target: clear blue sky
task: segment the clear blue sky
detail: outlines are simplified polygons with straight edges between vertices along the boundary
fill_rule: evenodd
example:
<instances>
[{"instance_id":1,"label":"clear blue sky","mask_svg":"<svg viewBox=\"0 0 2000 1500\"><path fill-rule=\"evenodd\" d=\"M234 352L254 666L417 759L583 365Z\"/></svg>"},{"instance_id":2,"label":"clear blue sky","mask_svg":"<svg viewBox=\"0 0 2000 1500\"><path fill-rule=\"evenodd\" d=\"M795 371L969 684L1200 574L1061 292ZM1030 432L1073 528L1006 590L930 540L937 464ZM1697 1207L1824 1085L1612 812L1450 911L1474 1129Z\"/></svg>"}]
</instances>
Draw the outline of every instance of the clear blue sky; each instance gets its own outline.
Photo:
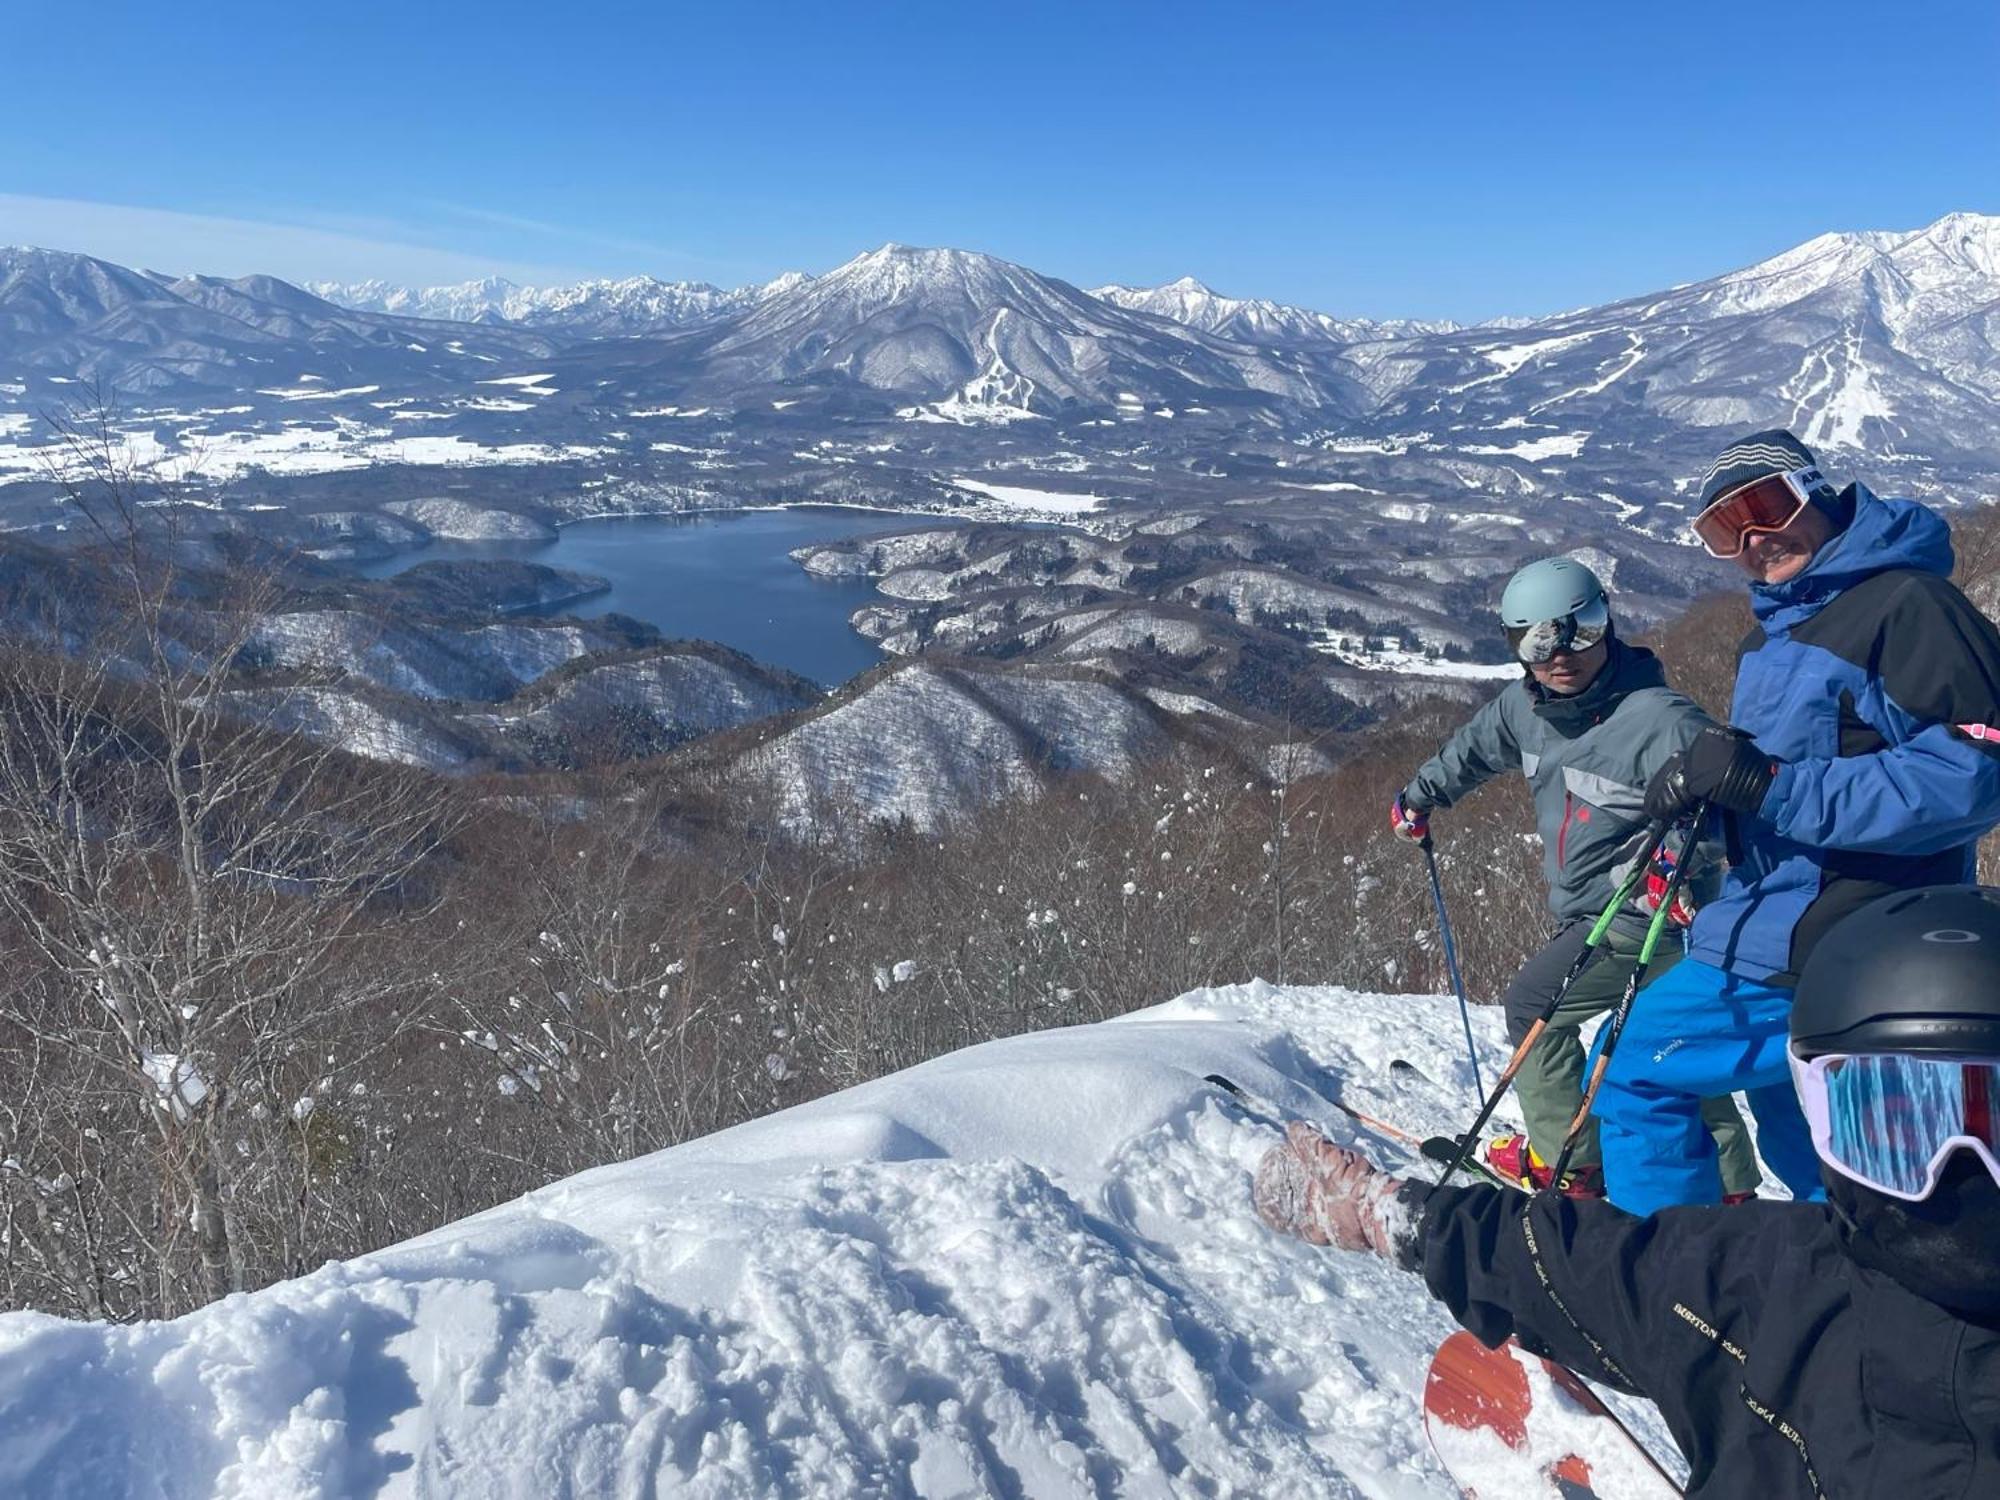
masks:
<instances>
[{"instance_id":1,"label":"clear blue sky","mask_svg":"<svg viewBox=\"0 0 2000 1500\"><path fill-rule=\"evenodd\" d=\"M495 272L521 279L638 272L735 284L794 268L820 271L887 240L986 250L1085 285L1195 275L1234 295L1266 295L1342 313L1471 317L1549 311L1708 276L1833 228L1913 228L1955 208L2000 213L2000 7L1991 0L1640 5L1509 0L1325 0L1307 5L932 0L918 4L356 3L11 0L0 22L0 243L37 242L165 269L431 281Z\"/></svg>"}]
</instances>

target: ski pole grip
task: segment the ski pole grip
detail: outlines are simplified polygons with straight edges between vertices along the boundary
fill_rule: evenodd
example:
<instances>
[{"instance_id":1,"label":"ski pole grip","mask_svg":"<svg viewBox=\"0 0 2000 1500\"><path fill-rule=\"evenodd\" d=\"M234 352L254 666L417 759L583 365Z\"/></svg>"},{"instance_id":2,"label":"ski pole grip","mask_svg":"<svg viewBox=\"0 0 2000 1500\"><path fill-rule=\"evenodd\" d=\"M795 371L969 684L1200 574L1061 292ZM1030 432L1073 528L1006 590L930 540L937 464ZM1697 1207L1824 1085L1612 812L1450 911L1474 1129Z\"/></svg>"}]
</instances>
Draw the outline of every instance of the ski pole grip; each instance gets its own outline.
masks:
<instances>
[{"instance_id":1,"label":"ski pole grip","mask_svg":"<svg viewBox=\"0 0 2000 1500\"><path fill-rule=\"evenodd\" d=\"M1691 848L1684 848L1683 857L1675 860L1674 867L1652 919L1639 958L1639 972L1643 973L1650 965L1673 908L1685 883L1693 860ZM1699 828L1707 815L1710 802L1705 798L1694 814L1693 827ZM1661 844L1671 830L1662 824Z\"/></svg>"},{"instance_id":2,"label":"ski pole grip","mask_svg":"<svg viewBox=\"0 0 2000 1500\"><path fill-rule=\"evenodd\" d=\"M1593 948L1601 944L1620 911L1644 881L1645 874L1671 831L1671 824L1663 819L1655 822L1648 829L1641 852L1592 927L1587 940L1587 946Z\"/></svg>"}]
</instances>

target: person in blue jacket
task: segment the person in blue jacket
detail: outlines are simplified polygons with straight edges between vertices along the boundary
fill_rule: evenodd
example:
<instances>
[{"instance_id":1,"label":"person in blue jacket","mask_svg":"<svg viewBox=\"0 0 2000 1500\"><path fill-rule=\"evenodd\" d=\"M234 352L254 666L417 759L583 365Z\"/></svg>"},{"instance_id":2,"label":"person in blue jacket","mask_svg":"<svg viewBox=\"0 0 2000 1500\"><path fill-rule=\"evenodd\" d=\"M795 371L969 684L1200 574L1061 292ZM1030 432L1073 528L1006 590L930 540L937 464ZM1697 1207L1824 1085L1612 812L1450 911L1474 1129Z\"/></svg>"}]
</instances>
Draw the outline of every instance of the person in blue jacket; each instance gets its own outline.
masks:
<instances>
[{"instance_id":1,"label":"person in blue jacket","mask_svg":"<svg viewBox=\"0 0 2000 1500\"><path fill-rule=\"evenodd\" d=\"M1787 1072L1786 1030L1793 985L1816 939L1841 917L1884 893L1972 879L1976 840L2000 821L2000 634L1948 579L1954 563L1949 531L1940 515L1913 500L1881 499L1856 482L1839 491L1824 478L1811 452L1789 432L1771 429L1728 446L1705 477L1692 529L1713 556L1734 560L1748 576L1756 627L1741 645L1729 727L1711 726L1663 765L1646 790L1646 811L1655 818L1682 818L1706 802L1731 864L1720 895L1700 909L1689 932L1688 957L1643 994L1614 1053L1597 1103L1607 1192L1616 1205L1642 1216L1673 1204L1717 1203L1722 1193L1714 1149L1699 1115L1700 1099L1742 1090L1753 1105L1764 1160L1802 1198L1820 1194L1816 1157Z\"/></svg>"}]
</instances>

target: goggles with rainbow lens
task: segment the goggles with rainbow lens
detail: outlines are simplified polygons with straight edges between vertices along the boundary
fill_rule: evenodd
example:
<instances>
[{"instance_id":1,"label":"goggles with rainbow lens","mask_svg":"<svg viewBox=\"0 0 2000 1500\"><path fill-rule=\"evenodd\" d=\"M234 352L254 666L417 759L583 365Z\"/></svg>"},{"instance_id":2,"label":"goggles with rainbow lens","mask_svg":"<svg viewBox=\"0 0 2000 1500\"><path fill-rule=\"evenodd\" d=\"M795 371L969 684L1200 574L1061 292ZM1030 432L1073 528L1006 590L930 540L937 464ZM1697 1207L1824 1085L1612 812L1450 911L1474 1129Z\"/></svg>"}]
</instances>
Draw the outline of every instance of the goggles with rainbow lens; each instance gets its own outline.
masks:
<instances>
[{"instance_id":1,"label":"goggles with rainbow lens","mask_svg":"<svg viewBox=\"0 0 2000 1500\"><path fill-rule=\"evenodd\" d=\"M1601 596L1562 616L1519 626L1510 625L1503 627L1509 646L1517 659L1530 666L1545 663L1559 653L1585 651L1596 645L1609 631L1610 618L1607 601Z\"/></svg>"},{"instance_id":2,"label":"goggles with rainbow lens","mask_svg":"<svg viewBox=\"0 0 2000 1500\"><path fill-rule=\"evenodd\" d=\"M1961 1147L1973 1151L2000 1184L2000 1062L1990 1058L1937 1058L1895 1053L1792 1059L1793 1076L1818 1156L1835 1171L1882 1194L1907 1201L1921 1201L1932 1192L1948 1158Z\"/></svg>"},{"instance_id":3,"label":"goggles with rainbow lens","mask_svg":"<svg viewBox=\"0 0 2000 1500\"><path fill-rule=\"evenodd\" d=\"M1709 554L1719 559L1733 559L1742 553L1749 535L1782 531L1801 514L1814 492L1829 486L1817 467L1809 466L1786 473L1773 473L1722 493L1688 523Z\"/></svg>"}]
</instances>

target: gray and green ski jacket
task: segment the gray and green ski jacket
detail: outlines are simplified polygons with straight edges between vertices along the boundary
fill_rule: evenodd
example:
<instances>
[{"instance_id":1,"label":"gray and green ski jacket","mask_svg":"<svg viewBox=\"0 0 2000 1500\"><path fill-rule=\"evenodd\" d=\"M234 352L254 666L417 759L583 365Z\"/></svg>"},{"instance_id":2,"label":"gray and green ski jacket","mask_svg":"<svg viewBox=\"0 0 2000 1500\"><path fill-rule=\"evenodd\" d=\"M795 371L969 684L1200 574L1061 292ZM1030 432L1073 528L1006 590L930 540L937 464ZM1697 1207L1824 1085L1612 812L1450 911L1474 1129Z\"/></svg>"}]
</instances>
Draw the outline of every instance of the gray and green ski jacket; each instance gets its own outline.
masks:
<instances>
[{"instance_id":1,"label":"gray and green ski jacket","mask_svg":"<svg viewBox=\"0 0 2000 1500\"><path fill-rule=\"evenodd\" d=\"M1548 693L1525 674L1478 711L1415 775L1403 793L1405 807L1422 811L1451 806L1497 774L1517 769L1527 777L1533 795L1551 912L1561 923L1599 914L1627 870L1644 834L1643 793L1653 774L1712 721L1695 702L1666 686L1664 670L1652 652L1613 637L1607 665L1584 691L1568 698ZM1703 881L1691 870L1690 894L1699 900L1718 872Z\"/></svg>"}]
</instances>

